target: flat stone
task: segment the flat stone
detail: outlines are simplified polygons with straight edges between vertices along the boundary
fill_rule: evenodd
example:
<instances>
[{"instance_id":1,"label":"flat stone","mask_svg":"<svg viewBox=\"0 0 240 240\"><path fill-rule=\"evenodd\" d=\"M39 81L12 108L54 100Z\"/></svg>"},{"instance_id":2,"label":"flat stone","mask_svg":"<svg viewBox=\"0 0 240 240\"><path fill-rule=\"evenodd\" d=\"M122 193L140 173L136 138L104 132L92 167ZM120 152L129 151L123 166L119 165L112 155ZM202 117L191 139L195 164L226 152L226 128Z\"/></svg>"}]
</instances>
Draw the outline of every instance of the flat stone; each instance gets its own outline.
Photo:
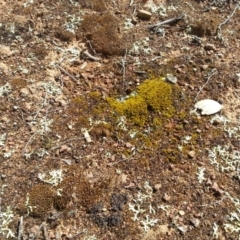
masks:
<instances>
[{"instance_id":1,"label":"flat stone","mask_svg":"<svg viewBox=\"0 0 240 240\"><path fill-rule=\"evenodd\" d=\"M206 70L209 66L205 64L206 65L201 65L201 69L204 70Z\"/></svg>"},{"instance_id":2,"label":"flat stone","mask_svg":"<svg viewBox=\"0 0 240 240\"><path fill-rule=\"evenodd\" d=\"M169 74L169 75L166 76L166 80L174 84L176 84L178 80L177 77L174 76Z\"/></svg>"},{"instance_id":3,"label":"flat stone","mask_svg":"<svg viewBox=\"0 0 240 240\"><path fill-rule=\"evenodd\" d=\"M60 100L58 101L60 105L60 106L65 107L67 104L68 103L64 100Z\"/></svg>"},{"instance_id":4,"label":"flat stone","mask_svg":"<svg viewBox=\"0 0 240 240\"><path fill-rule=\"evenodd\" d=\"M20 88L20 93L24 95L29 95L30 93L29 89L27 88L22 88L21 90Z\"/></svg>"},{"instance_id":5,"label":"flat stone","mask_svg":"<svg viewBox=\"0 0 240 240\"><path fill-rule=\"evenodd\" d=\"M168 225L159 225L158 227L158 231L163 234L167 234L169 232L169 228Z\"/></svg>"},{"instance_id":6,"label":"flat stone","mask_svg":"<svg viewBox=\"0 0 240 240\"><path fill-rule=\"evenodd\" d=\"M151 13L145 10L139 10L137 14L137 17L143 20L150 20L152 15Z\"/></svg>"},{"instance_id":7,"label":"flat stone","mask_svg":"<svg viewBox=\"0 0 240 240\"><path fill-rule=\"evenodd\" d=\"M200 224L200 220L196 218L192 218L190 221L191 223L194 227L198 227Z\"/></svg>"}]
</instances>

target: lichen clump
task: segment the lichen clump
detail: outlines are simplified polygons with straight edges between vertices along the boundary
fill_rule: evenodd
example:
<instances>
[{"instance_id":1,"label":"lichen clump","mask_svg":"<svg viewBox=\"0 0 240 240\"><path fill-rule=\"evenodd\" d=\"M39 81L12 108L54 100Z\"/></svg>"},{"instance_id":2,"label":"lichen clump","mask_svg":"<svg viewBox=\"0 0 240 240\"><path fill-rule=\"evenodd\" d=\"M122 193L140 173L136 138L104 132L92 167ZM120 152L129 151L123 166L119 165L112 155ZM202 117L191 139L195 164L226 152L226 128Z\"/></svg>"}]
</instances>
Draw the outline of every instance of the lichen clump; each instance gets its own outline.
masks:
<instances>
[{"instance_id":1,"label":"lichen clump","mask_svg":"<svg viewBox=\"0 0 240 240\"><path fill-rule=\"evenodd\" d=\"M168 118L172 117L175 111L173 104L172 86L164 81L164 80L160 78L150 79L143 82L137 89L136 94L133 94L123 101L120 101L113 98L108 98L108 102L113 108L116 113L121 116L125 116L131 122L136 125L143 126L148 121L151 116L151 113L158 115L158 118Z\"/></svg>"}]
</instances>

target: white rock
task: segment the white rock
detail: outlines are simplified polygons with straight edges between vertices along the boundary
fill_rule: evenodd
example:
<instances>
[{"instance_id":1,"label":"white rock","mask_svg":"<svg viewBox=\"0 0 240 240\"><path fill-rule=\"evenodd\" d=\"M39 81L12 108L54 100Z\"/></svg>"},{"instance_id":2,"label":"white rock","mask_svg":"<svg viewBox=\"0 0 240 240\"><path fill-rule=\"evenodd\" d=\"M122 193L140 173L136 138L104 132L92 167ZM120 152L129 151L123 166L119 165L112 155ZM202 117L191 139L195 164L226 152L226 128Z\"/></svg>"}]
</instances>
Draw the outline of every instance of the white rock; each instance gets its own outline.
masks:
<instances>
[{"instance_id":1,"label":"white rock","mask_svg":"<svg viewBox=\"0 0 240 240\"><path fill-rule=\"evenodd\" d=\"M197 109L201 110L201 114L204 115L209 115L214 114L218 112L222 109L222 105L215 101L211 99L203 99L205 100L201 100L197 102L197 103L193 106Z\"/></svg>"}]
</instances>

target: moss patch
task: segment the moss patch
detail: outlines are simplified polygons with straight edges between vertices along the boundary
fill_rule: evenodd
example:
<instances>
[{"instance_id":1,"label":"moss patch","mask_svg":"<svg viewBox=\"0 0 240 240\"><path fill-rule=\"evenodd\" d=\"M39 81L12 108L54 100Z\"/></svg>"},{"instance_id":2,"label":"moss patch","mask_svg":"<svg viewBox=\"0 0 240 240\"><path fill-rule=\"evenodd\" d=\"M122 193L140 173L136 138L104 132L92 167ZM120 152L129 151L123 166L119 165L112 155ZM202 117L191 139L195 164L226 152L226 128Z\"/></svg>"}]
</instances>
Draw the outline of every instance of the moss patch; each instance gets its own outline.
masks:
<instances>
[{"instance_id":1,"label":"moss patch","mask_svg":"<svg viewBox=\"0 0 240 240\"><path fill-rule=\"evenodd\" d=\"M109 98L107 99L109 103L117 114L121 116L125 116L131 122L136 125L143 126L149 119L151 113L157 114L159 117L155 117L153 123L157 123L159 125L161 122L160 117L167 118L172 117L175 111L173 104L173 100L172 87L171 85L165 82L160 78L153 79L147 80L143 83L137 88L137 93L123 101L120 101L113 98Z\"/></svg>"},{"instance_id":2,"label":"moss patch","mask_svg":"<svg viewBox=\"0 0 240 240\"><path fill-rule=\"evenodd\" d=\"M92 45L96 52L100 53L104 55L120 55L124 54L125 47L126 43L122 38L119 33L118 28L119 30L119 22L118 18L111 14L107 13L102 15L96 14L86 15L83 20L81 27L76 35L82 36L82 32L86 34L87 39L92 41Z\"/></svg>"},{"instance_id":3,"label":"moss patch","mask_svg":"<svg viewBox=\"0 0 240 240\"><path fill-rule=\"evenodd\" d=\"M38 217L44 216L46 213L50 211L53 205L54 198L54 194L55 195L53 190L50 186L42 184L38 184L34 186L29 193L29 202L28 206L30 210L31 215Z\"/></svg>"}]
</instances>

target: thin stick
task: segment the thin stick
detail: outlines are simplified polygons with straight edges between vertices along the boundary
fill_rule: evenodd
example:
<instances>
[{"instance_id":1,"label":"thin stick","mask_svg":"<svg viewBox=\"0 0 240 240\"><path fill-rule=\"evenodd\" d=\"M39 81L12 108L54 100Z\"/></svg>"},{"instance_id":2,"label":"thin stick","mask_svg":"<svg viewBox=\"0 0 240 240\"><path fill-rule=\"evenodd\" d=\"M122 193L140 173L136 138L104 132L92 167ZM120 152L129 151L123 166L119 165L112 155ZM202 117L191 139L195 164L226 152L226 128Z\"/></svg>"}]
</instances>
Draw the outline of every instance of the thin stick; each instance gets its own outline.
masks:
<instances>
[{"instance_id":1,"label":"thin stick","mask_svg":"<svg viewBox=\"0 0 240 240\"><path fill-rule=\"evenodd\" d=\"M33 138L38 132L35 132L30 138L23 149L22 153L23 157L25 153L28 146L31 142Z\"/></svg>"},{"instance_id":2,"label":"thin stick","mask_svg":"<svg viewBox=\"0 0 240 240\"><path fill-rule=\"evenodd\" d=\"M124 58L122 58L121 62L122 62L121 66L122 64L123 78L123 82L125 82L126 72L125 65L126 63L127 49L125 50L125 54Z\"/></svg>"},{"instance_id":3,"label":"thin stick","mask_svg":"<svg viewBox=\"0 0 240 240\"><path fill-rule=\"evenodd\" d=\"M95 55L96 53L96 52L93 48L90 40L87 41L91 49L94 53Z\"/></svg>"},{"instance_id":4,"label":"thin stick","mask_svg":"<svg viewBox=\"0 0 240 240\"><path fill-rule=\"evenodd\" d=\"M45 221L44 223L42 223L41 227L43 231L43 235L45 239L46 240L50 240L48 236L46 225Z\"/></svg>"},{"instance_id":5,"label":"thin stick","mask_svg":"<svg viewBox=\"0 0 240 240\"><path fill-rule=\"evenodd\" d=\"M130 2L129 6L132 6L134 2L134 0L130 0Z\"/></svg>"},{"instance_id":6,"label":"thin stick","mask_svg":"<svg viewBox=\"0 0 240 240\"><path fill-rule=\"evenodd\" d=\"M36 114L33 119L33 121L35 121L38 115L43 107L46 103L47 96L47 92L46 90L44 100L42 104L38 110Z\"/></svg>"},{"instance_id":7,"label":"thin stick","mask_svg":"<svg viewBox=\"0 0 240 240\"><path fill-rule=\"evenodd\" d=\"M237 163L236 168L236 172L239 182L240 180L240 168L239 170L240 163L238 162Z\"/></svg>"},{"instance_id":8,"label":"thin stick","mask_svg":"<svg viewBox=\"0 0 240 240\"><path fill-rule=\"evenodd\" d=\"M89 58L94 61L100 61L101 59L102 58L96 57L92 55L86 50L82 52L84 53L82 54L84 54Z\"/></svg>"},{"instance_id":9,"label":"thin stick","mask_svg":"<svg viewBox=\"0 0 240 240\"><path fill-rule=\"evenodd\" d=\"M183 14L179 16L171 19L166 20L162 22L152 25L149 26L149 29L159 28L157 27L167 24L176 22L184 18L186 16Z\"/></svg>"},{"instance_id":10,"label":"thin stick","mask_svg":"<svg viewBox=\"0 0 240 240\"><path fill-rule=\"evenodd\" d=\"M69 73L63 68L59 65L56 65L57 67L71 78L76 82L78 83L78 81L74 76Z\"/></svg>"},{"instance_id":11,"label":"thin stick","mask_svg":"<svg viewBox=\"0 0 240 240\"><path fill-rule=\"evenodd\" d=\"M128 158L122 159L116 162L111 164L111 166L113 166L125 161L131 160L131 158L137 154L144 146L144 143L140 148L135 151L137 152L133 152Z\"/></svg>"},{"instance_id":12,"label":"thin stick","mask_svg":"<svg viewBox=\"0 0 240 240\"><path fill-rule=\"evenodd\" d=\"M23 229L23 216L21 216L20 219L18 230L18 235L17 240L21 240Z\"/></svg>"},{"instance_id":13,"label":"thin stick","mask_svg":"<svg viewBox=\"0 0 240 240\"><path fill-rule=\"evenodd\" d=\"M82 137L81 138L79 137L74 137L76 138L72 138L67 140L63 142L62 142L56 146L51 148L49 151L51 151L61 147L62 145L69 142L70 141L78 140L82 140L86 138Z\"/></svg>"},{"instance_id":14,"label":"thin stick","mask_svg":"<svg viewBox=\"0 0 240 240\"><path fill-rule=\"evenodd\" d=\"M150 61L154 61L162 57L160 56L158 56L154 58Z\"/></svg>"},{"instance_id":15,"label":"thin stick","mask_svg":"<svg viewBox=\"0 0 240 240\"><path fill-rule=\"evenodd\" d=\"M236 5L234 9L230 15L225 21L220 24L219 25L217 28L217 35L223 42L224 44L224 40L222 36L222 26L224 25L232 18L236 11L240 6L240 0L237 5Z\"/></svg>"},{"instance_id":16,"label":"thin stick","mask_svg":"<svg viewBox=\"0 0 240 240\"><path fill-rule=\"evenodd\" d=\"M213 69L210 73L207 79L207 80L200 89L197 94L194 100L194 103L198 97L198 96L202 91L204 87L208 84L213 75L215 75L218 71L215 69Z\"/></svg>"},{"instance_id":17,"label":"thin stick","mask_svg":"<svg viewBox=\"0 0 240 240\"><path fill-rule=\"evenodd\" d=\"M207 204L199 205L199 207L205 207L217 204L219 204L228 196L223 196L222 199L221 199L218 201L211 203Z\"/></svg>"}]
</instances>

